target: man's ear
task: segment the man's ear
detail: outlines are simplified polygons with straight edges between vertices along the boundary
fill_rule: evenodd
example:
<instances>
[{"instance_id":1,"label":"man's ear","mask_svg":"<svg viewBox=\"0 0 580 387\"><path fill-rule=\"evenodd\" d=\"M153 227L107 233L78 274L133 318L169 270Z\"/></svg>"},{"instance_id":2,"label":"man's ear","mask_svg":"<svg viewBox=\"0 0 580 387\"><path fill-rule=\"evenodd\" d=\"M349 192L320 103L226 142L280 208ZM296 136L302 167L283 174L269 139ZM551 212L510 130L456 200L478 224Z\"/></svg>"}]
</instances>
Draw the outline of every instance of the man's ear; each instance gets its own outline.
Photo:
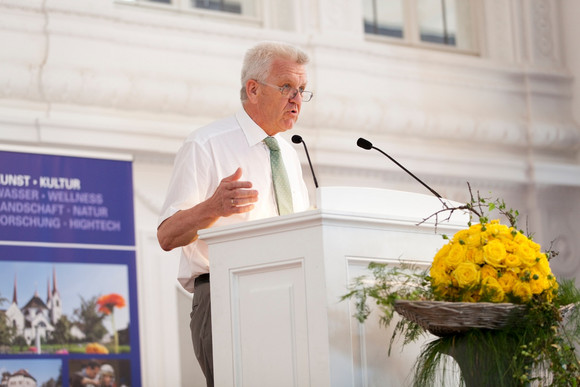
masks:
<instances>
[{"instance_id":1,"label":"man's ear","mask_svg":"<svg viewBox=\"0 0 580 387\"><path fill-rule=\"evenodd\" d=\"M251 79L246 82L246 93L250 102L255 102L256 97L257 99L259 83L255 80Z\"/></svg>"}]
</instances>

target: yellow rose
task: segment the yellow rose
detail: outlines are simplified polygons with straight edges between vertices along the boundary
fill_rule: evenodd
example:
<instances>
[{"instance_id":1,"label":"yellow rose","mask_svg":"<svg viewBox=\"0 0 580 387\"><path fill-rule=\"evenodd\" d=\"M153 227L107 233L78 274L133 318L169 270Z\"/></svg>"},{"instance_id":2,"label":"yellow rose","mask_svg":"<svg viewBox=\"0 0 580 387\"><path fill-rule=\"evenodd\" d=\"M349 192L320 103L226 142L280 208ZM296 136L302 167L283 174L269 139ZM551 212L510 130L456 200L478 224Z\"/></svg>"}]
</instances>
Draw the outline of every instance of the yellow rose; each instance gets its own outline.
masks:
<instances>
[{"instance_id":1,"label":"yellow rose","mask_svg":"<svg viewBox=\"0 0 580 387\"><path fill-rule=\"evenodd\" d=\"M506 266L506 267L511 268L518 267L521 265L521 261L519 257L515 254L507 253L504 261Z\"/></svg>"},{"instance_id":2,"label":"yellow rose","mask_svg":"<svg viewBox=\"0 0 580 387\"><path fill-rule=\"evenodd\" d=\"M484 260L483 249L479 247L472 247L468 246L466 250L466 261L467 261L480 265L484 264Z\"/></svg>"},{"instance_id":3,"label":"yellow rose","mask_svg":"<svg viewBox=\"0 0 580 387\"><path fill-rule=\"evenodd\" d=\"M457 283L460 288L468 288L476 285L479 283L480 275L479 267L471 262L461 262L457 267L452 273L452 276L456 279Z\"/></svg>"},{"instance_id":4,"label":"yellow rose","mask_svg":"<svg viewBox=\"0 0 580 387\"><path fill-rule=\"evenodd\" d=\"M438 261L440 262L434 262L431 267L429 273L431 277L434 277L441 276L443 272L444 273L446 272L446 268L442 261Z\"/></svg>"},{"instance_id":5,"label":"yellow rose","mask_svg":"<svg viewBox=\"0 0 580 387\"><path fill-rule=\"evenodd\" d=\"M498 278L498 273L497 269L490 265L485 264L481 267L480 272L481 270L481 277L482 281L487 278L490 277L496 279Z\"/></svg>"},{"instance_id":6,"label":"yellow rose","mask_svg":"<svg viewBox=\"0 0 580 387\"><path fill-rule=\"evenodd\" d=\"M527 244L529 240L527 236L520 232L517 232L513 239L514 239L514 242L519 245L523 244Z\"/></svg>"},{"instance_id":7,"label":"yellow rose","mask_svg":"<svg viewBox=\"0 0 580 387\"><path fill-rule=\"evenodd\" d=\"M533 250L538 253L541 249L541 246L537 243L528 238L528 243Z\"/></svg>"},{"instance_id":8,"label":"yellow rose","mask_svg":"<svg viewBox=\"0 0 580 387\"><path fill-rule=\"evenodd\" d=\"M433 260L433 266L438 266L445 267L447 266L445 262L446 258L451 247L451 243L448 243L438 250Z\"/></svg>"},{"instance_id":9,"label":"yellow rose","mask_svg":"<svg viewBox=\"0 0 580 387\"><path fill-rule=\"evenodd\" d=\"M524 266L533 266L536 262L536 258L540 255L539 251L539 246L537 243L533 242L526 236L519 231L514 238L514 242L517 246L514 252L518 257Z\"/></svg>"},{"instance_id":10,"label":"yellow rose","mask_svg":"<svg viewBox=\"0 0 580 387\"><path fill-rule=\"evenodd\" d=\"M463 241L466 245L471 236L469 229L464 229L459 231L453 236L453 242L456 243L460 243L460 241Z\"/></svg>"},{"instance_id":11,"label":"yellow rose","mask_svg":"<svg viewBox=\"0 0 580 387\"><path fill-rule=\"evenodd\" d=\"M512 237L512 239L502 239L502 241L506 250L506 253L510 254L514 254L516 251L518 247L517 243L514 242Z\"/></svg>"},{"instance_id":12,"label":"yellow rose","mask_svg":"<svg viewBox=\"0 0 580 387\"><path fill-rule=\"evenodd\" d=\"M510 271L506 271L498 278L498 282L502 288L505 294L506 293L512 292L514 285L518 282L518 278L516 274L514 272Z\"/></svg>"},{"instance_id":13,"label":"yellow rose","mask_svg":"<svg viewBox=\"0 0 580 387\"><path fill-rule=\"evenodd\" d=\"M499 224L499 220L493 220L488 224L486 226L486 233L489 237L502 240L507 239L512 239L511 232L507 226Z\"/></svg>"},{"instance_id":14,"label":"yellow rose","mask_svg":"<svg viewBox=\"0 0 580 387\"><path fill-rule=\"evenodd\" d=\"M485 238L482 237L480 224L475 226L472 226L469 230L469 236L467 240L467 246L470 248L480 248L483 244Z\"/></svg>"},{"instance_id":15,"label":"yellow rose","mask_svg":"<svg viewBox=\"0 0 580 387\"><path fill-rule=\"evenodd\" d=\"M465 253L466 249L462 244L454 243L451 247L448 254L445 258L445 263L448 267L452 269L457 267L461 262L465 261Z\"/></svg>"},{"instance_id":16,"label":"yellow rose","mask_svg":"<svg viewBox=\"0 0 580 387\"><path fill-rule=\"evenodd\" d=\"M512 294L520 299L523 303L530 301L532 296L532 292L530 288L530 285L526 282L517 281L514 285L513 289Z\"/></svg>"},{"instance_id":17,"label":"yellow rose","mask_svg":"<svg viewBox=\"0 0 580 387\"><path fill-rule=\"evenodd\" d=\"M544 276L548 277L547 276L552 274L551 271L548 259L545 255L542 255L534 267L535 268Z\"/></svg>"},{"instance_id":18,"label":"yellow rose","mask_svg":"<svg viewBox=\"0 0 580 387\"><path fill-rule=\"evenodd\" d=\"M486 233L491 236L495 236L494 237L499 234L501 225L499 224L499 220L490 220L492 221L487 224L486 225Z\"/></svg>"},{"instance_id":19,"label":"yellow rose","mask_svg":"<svg viewBox=\"0 0 580 387\"><path fill-rule=\"evenodd\" d=\"M452 243L450 242L440 248L437 252L434 258L434 262L441 260L447 255L451 247Z\"/></svg>"},{"instance_id":20,"label":"yellow rose","mask_svg":"<svg viewBox=\"0 0 580 387\"><path fill-rule=\"evenodd\" d=\"M538 254L531 246L528 242L527 237L523 237L527 240L519 242L515 254L520 260L523 265L528 267L533 265L537 262L536 258ZM523 235L522 233L518 235Z\"/></svg>"},{"instance_id":21,"label":"yellow rose","mask_svg":"<svg viewBox=\"0 0 580 387\"><path fill-rule=\"evenodd\" d=\"M500 303L504 301L505 296L503 288L499 282L494 277L488 277L482 280L482 296L492 302Z\"/></svg>"},{"instance_id":22,"label":"yellow rose","mask_svg":"<svg viewBox=\"0 0 580 387\"><path fill-rule=\"evenodd\" d=\"M483 248L484 258L485 262L491 265L496 267L500 267L503 265L506 254L505 246L498 240L490 240Z\"/></svg>"},{"instance_id":23,"label":"yellow rose","mask_svg":"<svg viewBox=\"0 0 580 387\"><path fill-rule=\"evenodd\" d=\"M473 241L473 243L479 243L482 237L481 224L477 223L470 226L467 230L468 236L469 234L469 239Z\"/></svg>"},{"instance_id":24,"label":"yellow rose","mask_svg":"<svg viewBox=\"0 0 580 387\"><path fill-rule=\"evenodd\" d=\"M447 284L451 282L451 280L445 269L443 265L440 265L436 266L432 266L430 270L430 277L432 278L432 282L434 286L438 286L442 284Z\"/></svg>"},{"instance_id":25,"label":"yellow rose","mask_svg":"<svg viewBox=\"0 0 580 387\"><path fill-rule=\"evenodd\" d=\"M477 224L472 224L472 226L470 226L468 230L470 234L474 235L479 234L481 233L482 225L479 223L475 223Z\"/></svg>"},{"instance_id":26,"label":"yellow rose","mask_svg":"<svg viewBox=\"0 0 580 387\"><path fill-rule=\"evenodd\" d=\"M480 300L480 294L477 292L465 292L467 293L463 293L460 301L465 302L473 302L471 303L479 302Z\"/></svg>"},{"instance_id":27,"label":"yellow rose","mask_svg":"<svg viewBox=\"0 0 580 387\"><path fill-rule=\"evenodd\" d=\"M530 269L530 288L533 294L541 294L542 292L550 287L550 283L548 280L537 268L534 267Z\"/></svg>"}]
</instances>

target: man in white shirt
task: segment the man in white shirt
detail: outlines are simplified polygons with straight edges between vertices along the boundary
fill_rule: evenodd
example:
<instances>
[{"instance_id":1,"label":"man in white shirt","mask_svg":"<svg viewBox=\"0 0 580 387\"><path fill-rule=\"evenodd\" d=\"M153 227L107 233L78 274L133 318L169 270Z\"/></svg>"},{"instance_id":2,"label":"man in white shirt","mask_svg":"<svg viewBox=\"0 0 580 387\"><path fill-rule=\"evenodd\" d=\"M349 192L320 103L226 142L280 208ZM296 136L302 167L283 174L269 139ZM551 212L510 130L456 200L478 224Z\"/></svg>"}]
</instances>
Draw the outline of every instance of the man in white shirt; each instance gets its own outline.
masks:
<instances>
[{"instance_id":1,"label":"man in white shirt","mask_svg":"<svg viewBox=\"0 0 580 387\"><path fill-rule=\"evenodd\" d=\"M305 67L309 59L303 51L285 43L263 42L248 50L244 59L241 77L242 86L241 93L242 109L234 115L200 128L189 135L177 154L166 200L159 219L158 238L161 247L167 251L182 246L178 280L187 291L194 292L190 326L195 353L209 386L213 386L213 360L212 355L208 248L204 241L198 239L198 230L305 210L309 208L308 195L302 176L300 163L294 148L278 134L291 129L298 118L303 103L312 99L312 93L305 90L307 79ZM291 192L283 191L278 182L278 160L275 167L270 166L281 156L285 186Z\"/></svg>"}]
</instances>

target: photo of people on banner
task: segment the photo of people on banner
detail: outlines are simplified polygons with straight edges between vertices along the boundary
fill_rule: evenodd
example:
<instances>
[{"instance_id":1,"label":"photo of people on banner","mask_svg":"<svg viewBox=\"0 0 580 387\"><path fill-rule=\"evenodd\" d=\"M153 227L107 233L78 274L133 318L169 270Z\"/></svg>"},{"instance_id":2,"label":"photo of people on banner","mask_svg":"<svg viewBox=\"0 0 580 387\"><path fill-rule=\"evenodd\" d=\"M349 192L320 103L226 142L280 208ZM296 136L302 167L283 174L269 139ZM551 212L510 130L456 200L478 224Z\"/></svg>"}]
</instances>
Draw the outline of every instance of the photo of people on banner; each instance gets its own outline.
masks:
<instances>
[{"instance_id":1,"label":"photo of people on banner","mask_svg":"<svg viewBox=\"0 0 580 387\"><path fill-rule=\"evenodd\" d=\"M84 387L88 386L101 387L129 387L131 384L131 378L129 362L125 360L106 359L102 360L96 359L90 359L86 360L71 360L69 363L69 383L70 387Z\"/></svg>"},{"instance_id":2,"label":"photo of people on banner","mask_svg":"<svg viewBox=\"0 0 580 387\"><path fill-rule=\"evenodd\" d=\"M68 367L68 375L63 375L63 369L61 359L34 359L4 360L0 361L0 386L25 386L52 387L65 385L63 381L68 382L70 387L131 387L130 361L126 360L112 359L99 359L91 358L87 359L71 360L67 363Z\"/></svg>"}]
</instances>

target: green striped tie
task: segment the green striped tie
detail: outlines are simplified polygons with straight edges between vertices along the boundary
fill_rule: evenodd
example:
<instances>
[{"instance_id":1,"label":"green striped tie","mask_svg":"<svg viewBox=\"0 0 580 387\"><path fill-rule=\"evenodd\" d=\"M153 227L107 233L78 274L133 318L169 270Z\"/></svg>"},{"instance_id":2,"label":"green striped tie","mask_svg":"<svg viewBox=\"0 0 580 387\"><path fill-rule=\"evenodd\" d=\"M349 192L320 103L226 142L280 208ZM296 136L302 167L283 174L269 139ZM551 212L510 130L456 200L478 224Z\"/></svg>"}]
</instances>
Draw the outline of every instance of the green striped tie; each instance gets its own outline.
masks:
<instances>
[{"instance_id":1,"label":"green striped tie","mask_svg":"<svg viewBox=\"0 0 580 387\"><path fill-rule=\"evenodd\" d=\"M279 214L282 215L293 213L292 197L288 178L281 155L280 149L277 140L273 137L266 137L264 141L270 150L270 158L272 173L272 177L275 191Z\"/></svg>"}]
</instances>

